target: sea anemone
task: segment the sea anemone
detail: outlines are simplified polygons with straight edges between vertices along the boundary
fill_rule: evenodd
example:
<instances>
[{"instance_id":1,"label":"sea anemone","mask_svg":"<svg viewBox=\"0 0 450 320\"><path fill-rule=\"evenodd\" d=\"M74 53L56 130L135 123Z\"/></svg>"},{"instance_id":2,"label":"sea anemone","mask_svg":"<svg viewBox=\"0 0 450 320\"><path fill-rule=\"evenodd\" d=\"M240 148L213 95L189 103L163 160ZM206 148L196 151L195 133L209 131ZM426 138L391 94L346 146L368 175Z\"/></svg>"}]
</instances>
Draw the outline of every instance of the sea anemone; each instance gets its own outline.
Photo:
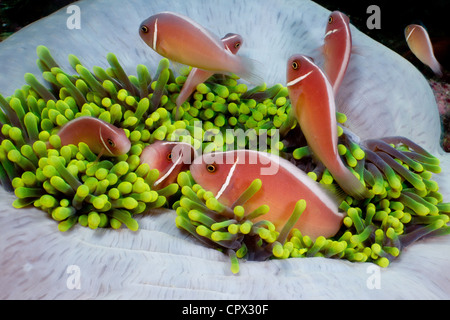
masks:
<instances>
[{"instance_id":1,"label":"sea anemone","mask_svg":"<svg viewBox=\"0 0 450 320\"><path fill-rule=\"evenodd\" d=\"M368 280L374 270L370 264L358 264L319 257L308 259L288 259L241 263L239 277L232 277L228 259L219 252L200 246L197 241L175 227L175 211L161 210L151 216L138 215L139 231L78 228L69 233L55 232L54 220L42 218L41 212L32 209L10 210L14 196L3 191L5 204L1 215L2 235L1 281L3 298L215 298L251 299L284 298L395 298L399 297L434 298L448 296L448 281L445 270L448 259L448 237L440 237L410 246L401 257L380 273L380 287L370 286ZM35 66L35 48L42 43L50 49L63 70L70 70L70 64L63 64L69 54L77 56L89 71L111 52L117 53L127 74L133 74L137 64L145 64L155 71L160 59L141 42L136 31L140 20L154 13L169 9L189 16L218 34L233 32L241 34L247 42L241 53L261 61L266 67L264 78L270 86L283 82L285 59L293 53L302 52L314 56L320 63L320 55L315 49L320 46L328 11L309 1L288 1L277 4L277 12L269 12L258 2L181 3L130 1L128 10L124 11L118 1L82 1L77 3L82 13L81 29L68 30L65 25L68 15L64 9L19 32L0 45L0 58L10 63L2 65L2 72L9 76L0 78L0 90L6 97L23 85L23 73L39 74ZM353 57L338 97L338 109L349 117L346 126L363 140L392 136L405 136L441 159L442 172L435 177L444 199L449 198L448 159L439 147L439 119L433 95L425 80L414 67L392 52L353 29L355 44L360 44L362 53ZM81 287L71 287L67 281L74 265L80 272ZM264 21L260 28L252 28L253 21ZM248 12L252 12L252 22L248 18ZM264 41L271 34L271 41Z\"/></svg>"},{"instance_id":2,"label":"sea anemone","mask_svg":"<svg viewBox=\"0 0 450 320\"><path fill-rule=\"evenodd\" d=\"M430 180L432 173L440 173L439 160L405 137L388 137L361 142L362 146L354 141L352 135L340 129L338 149L345 160L345 165L357 175L369 189L372 195L370 199L358 200L348 196L340 204L339 209L347 214L342 227L336 234L339 220L331 223L334 232L326 238L309 233L303 234L294 227L310 203L302 199L284 199L284 201L300 201L292 212L277 212L282 206L276 209L266 205L270 200L257 202L251 211L246 212L246 205L253 201L252 197L266 188L266 194L271 186L264 186L264 175L260 174L250 185L243 184L247 177L241 177L247 170L231 176L232 196L224 196L225 200L217 200L211 190L205 191L199 183L203 183L217 191L222 183L220 175L230 177L231 170L225 169L219 175L211 174L210 178L204 176L209 170L201 171L206 163L196 162L190 169L199 180L189 178L189 174L180 174L179 183L183 194L180 201L174 205L178 215L176 221L178 225L211 247L225 250L232 259L232 270L237 273L238 267L235 257L253 260L264 260L270 257L282 258L297 257L330 257L362 262L373 262L385 268L410 244L427 235L444 235L450 232L446 224L449 220L450 204L444 203L436 182ZM323 165L312 158L308 145L293 150L292 155L284 151L283 157L292 157L312 179L318 181L329 190L339 188L330 173ZM285 216L284 226L277 226L266 220L255 222L256 217L270 220L271 214ZM212 154L210 158L220 160L214 167L222 165L226 153L216 155ZM276 187L286 193L293 187L280 181L280 185ZM241 190L243 194L234 199L235 190ZM341 124L345 124L345 116L338 114ZM294 175L295 168L289 172ZM316 230L313 226L309 232ZM223 201L232 207L219 202Z\"/></svg>"}]
</instances>

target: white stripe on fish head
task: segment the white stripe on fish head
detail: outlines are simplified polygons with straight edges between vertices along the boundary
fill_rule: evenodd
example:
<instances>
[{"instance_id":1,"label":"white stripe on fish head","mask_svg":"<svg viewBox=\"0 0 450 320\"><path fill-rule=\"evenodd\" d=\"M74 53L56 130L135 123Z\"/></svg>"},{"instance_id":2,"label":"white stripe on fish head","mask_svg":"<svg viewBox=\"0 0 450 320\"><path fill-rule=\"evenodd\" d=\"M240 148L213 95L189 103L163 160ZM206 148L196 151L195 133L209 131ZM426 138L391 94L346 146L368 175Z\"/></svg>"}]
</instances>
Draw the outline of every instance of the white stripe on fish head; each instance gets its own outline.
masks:
<instances>
[{"instance_id":1,"label":"white stripe on fish head","mask_svg":"<svg viewBox=\"0 0 450 320\"><path fill-rule=\"evenodd\" d=\"M312 69L311 71L287 83L286 86L292 86L303 80L309 76L313 71Z\"/></svg>"},{"instance_id":2,"label":"white stripe on fish head","mask_svg":"<svg viewBox=\"0 0 450 320\"><path fill-rule=\"evenodd\" d=\"M409 32L406 37L406 41L408 41L413 32L415 31L416 27L416 26L412 27L411 27Z\"/></svg>"},{"instance_id":3,"label":"white stripe on fish head","mask_svg":"<svg viewBox=\"0 0 450 320\"><path fill-rule=\"evenodd\" d=\"M286 84L288 85L286 86L291 86L303 80L309 76L312 72L316 70L325 78L327 83L329 83L328 78L321 68L318 67L310 58L306 56L302 56L305 60L314 66L315 68L306 74L295 79Z\"/></svg>"},{"instance_id":4,"label":"white stripe on fish head","mask_svg":"<svg viewBox=\"0 0 450 320\"><path fill-rule=\"evenodd\" d=\"M99 132L100 140L105 149L111 154L113 154L109 148L103 137L101 127L103 126L99 126Z\"/></svg>"},{"instance_id":5,"label":"white stripe on fish head","mask_svg":"<svg viewBox=\"0 0 450 320\"><path fill-rule=\"evenodd\" d=\"M236 34L232 34L227 37L222 38L221 40L224 42L234 38L236 38L239 36Z\"/></svg>"},{"instance_id":6,"label":"white stripe on fish head","mask_svg":"<svg viewBox=\"0 0 450 320\"><path fill-rule=\"evenodd\" d=\"M287 87L292 86L298 83L308 77L314 70L311 70L311 71L293 80L292 80L286 84ZM309 58L305 56L302 56L303 58L314 66L315 66L314 62ZM321 72L320 68L316 68L320 70Z\"/></svg>"},{"instance_id":7,"label":"white stripe on fish head","mask_svg":"<svg viewBox=\"0 0 450 320\"><path fill-rule=\"evenodd\" d=\"M123 138L119 132L108 126L105 126L105 128L111 138L112 142L114 143L114 147L121 149L120 147L122 147L122 143L119 143ZM108 146L108 144L105 140L100 127L99 131L100 137L100 139L104 147L112 154L114 154Z\"/></svg>"},{"instance_id":8,"label":"white stripe on fish head","mask_svg":"<svg viewBox=\"0 0 450 320\"><path fill-rule=\"evenodd\" d=\"M156 186L166 179L173 171L180 162L181 162L182 158L183 157L179 157L175 163L173 163L173 164L165 174L154 183L154 186Z\"/></svg>"},{"instance_id":9,"label":"white stripe on fish head","mask_svg":"<svg viewBox=\"0 0 450 320\"><path fill-rule=\"evenodd\" d=\"M230 48L228 46L230 44L235 44L236 41L240 40L240 41L242 45L243 40L241 36L238 34L228 34L228 37L227 35L223 38L221 40L225 45L226 48ZM228 45L227 44L228 42Z\"/></svg>"},{"instance_id":10,"label":"white stripe on fish head","mask_svg":"<svg viewBox=\"0 0 450 320\"><path fill-rule=\"evenodd\" d=\"M221 40L227 52L232 53L230 54L235 55L240 48L241 44L242 46L243 41L242 37L238 34L229 33L224 37ZM235 45L240 44L237 46Z\"/></svg>"},{"instance_id":11,"label":"white stripe on fish head","mask_svg":"<svg viewBox=\"0 0 450 320\"><path fill-rule=\"evenodd\" d=\"M155 21L154 27L153 40L152 46L153 50L157 51L156 50L157 40L158 28L157 26L158 18Z\"/></svg>"},{"instance_id":12,"label":"white stripe on fish head","mask_svg":"<svg viewBox=\"0 0 450 320\"><path fill-rule=\"evenodd\" d=\"M340 30L336 28L337 29L333 29L329 31L325 34L324 39L325 39L332 34Z\"/></svg>"},{"instance_id":13,"label":"white stripe on fish head","mask_svg":"<svg viewBox=\"0 0 450 320\"><path fill-rule=\"evenodd\" d=\"M228 187L232 177L233 177L234 173L235 170L239 160L239 158L240 157L236 156L236 160L228 173L227 177L224 183L219 191L215 197L216 199L220 199L219 198L227 188Z\"/></svg>"}]
</instances>

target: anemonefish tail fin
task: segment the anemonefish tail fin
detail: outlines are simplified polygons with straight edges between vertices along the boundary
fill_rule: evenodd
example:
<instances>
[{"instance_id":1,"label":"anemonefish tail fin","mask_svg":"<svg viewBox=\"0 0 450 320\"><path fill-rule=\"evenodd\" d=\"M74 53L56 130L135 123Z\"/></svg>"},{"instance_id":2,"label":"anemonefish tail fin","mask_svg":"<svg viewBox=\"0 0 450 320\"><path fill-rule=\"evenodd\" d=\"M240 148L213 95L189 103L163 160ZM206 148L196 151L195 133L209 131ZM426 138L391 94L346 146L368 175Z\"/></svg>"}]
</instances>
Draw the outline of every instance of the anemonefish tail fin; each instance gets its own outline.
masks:
<instances>
[{"instance_id":1,"label":"anemonefish tail fin","mask_svg":"<svg viewBox=\"0 0 450 320\"><path fill-rule=\"evenodd\" d=\"M340 170L336 172L332 172L333 177L345 193L357 199L370 198L374 196L355 175L349 170L344 166Z\"/></svg>"},{"instance_id":2,"label":"anemonefish tail fin","mask_svg":"<svg viewBox=\"0 0 450 320\"><path fill-rule=\"evenodd\" d=\"M238 76L246 80L252 84L254 85L258 85L263 83L264 82L263 73L264 69L264 65L260 62L256 60L250 58L244 57L241 56L242 68L240 71L236 73Z\"/></svg>"},{"instance_id":3,"label":"anemonefish tail fin","mask_svg":"<svg viewBox=\"0 0 450 320\"><path fill-rule=\"evenodd\" d=\"M440 78L443 77L443 69L439 62L435 61L435 63L431 65L430 66L430 67L436 76Z\"/></svg>"},{"instance_id":4,"label":"anemonefish tail fin","mask_svg":"<svg viewBox=\"0 0 450 320\"><path fill-rule=\"evenodd\" d=\"M363 56L361 57L365 57L368 55L365 53L370 52L368 47L366 46L359 45L357 46L352 46L351 50L351 54L354 55Z\"/></svg>"},{"instance_id":5,"label":"anemonefish tail fin","mask_svg":"<svg viewBox=\"0 0 450 320\"><path fill-rule=\"evenodd\" d=\"M173 69L176 73L176 74L180 75L189 74L191 68L188 66L179 62L174 61L172 60L168 60L172 63Z\"/></svg>"}]
</instances>

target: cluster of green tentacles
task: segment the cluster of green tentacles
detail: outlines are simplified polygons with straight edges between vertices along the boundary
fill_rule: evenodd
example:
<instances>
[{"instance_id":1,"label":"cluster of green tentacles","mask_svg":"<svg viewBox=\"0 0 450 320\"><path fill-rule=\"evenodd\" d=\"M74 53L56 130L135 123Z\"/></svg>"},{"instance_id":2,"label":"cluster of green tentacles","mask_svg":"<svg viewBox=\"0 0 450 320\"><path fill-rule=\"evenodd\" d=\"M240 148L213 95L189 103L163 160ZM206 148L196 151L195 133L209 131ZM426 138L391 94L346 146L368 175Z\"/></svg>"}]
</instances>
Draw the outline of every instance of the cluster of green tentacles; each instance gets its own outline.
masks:
<instances>
[{"instance_id":1,"label":"cluster of green tentacles","mask_svg":"<svg viewBox=\"0 0 450 320\"><path fill-rule=\"evenodd\" d=\"M340 258L352 261L371 261L385 267L399 254L404 246L427 234L446 234L450 205L444 203L436 183L431 180L431 173L439 173L439 160L419 147L405 140L380 142L357 143L340 128L339 151L346 164L374 194L372 199L358 200L346 196L339 208L347 213L340 231L334 238L319 237L314 240L291 228L308 204L301 198L283 229L279 233L270 221L252 222L254 218L262 216L271 209L264 205L253 212L246 212L243 204L261 189L261 180L255 180L232 208L225 207L192 179L189 172L181 172L177 181L161 190L153 190L153 184L158 178L159 172L140 162L139 157L144 147L158 140L187 141L203 152L248 148L257 146L258 150L272 151L298 164L313 180L335 187L331 174L312 158L308 146L297 143L298 127L290 112L290 104L287 89L280 84L268 87L264 84L250 89L236 77L217 75L198 85L195 92L179 109L179 119L175 119L177 97L191 69L183 68L175 76L167 59L162 59L153 75L145 65L137 65L136 75L127 75L114 54L107 54L108 68L94 67L89 71L75 55L69 55L69 61L76 74L63 71L45 46L39 46L37 64L47 85L44 85L32 74L25 74L26 84L7 99L0 95L1 142L0 147L0 180L5 189L14 190L17 199L12 205L17 208L34 206L45 211L59 223L59 230L65 231L78 224L92 228L105 227L119 228L123 224L133 231L139 229L134 215L149 212L155 208L173 208L177 211L176 225L211 247L224 251L231 257L233 273L239 271L238 259L264 260L269 258L318 257ZM128 154L117 157L97 157L86 144L62 146L56 131L68 121L84 115L94 116L124 129L132 145ZM244 140L236 141L229 129L248 132ZM258 135L267 133L269 137L262 146ZM337 113L338 122L345 125L345 115Z\"/></svg>"},{"instance_id":2,"label":"cluster of green tentacles","mask_svg":"<svg viewBox=\"0 0 450 320\"><path fill-rule=\"evenodd\" d=\"M449 233L448 223L450 210L450 203L442 203L442 196L437 190L437 184L429 179L432 174L424 169L418 180L423 182L425 188L416 182L416 188L399 174L388 170L388 174L393 174L394 187L390 185L389 179L383 176L381 185L376 184L372 175L366 171L366 184L372 192L376 193L372 199L358 200L348 196L340 203L340 209L346 213L341 230L333 237L327 239L321 235L313 240L307 235L302 235L300 231L292 227L308 204L300 198L290 218L281 231L277 232L274 225L268 221L251 222L254 218L265 214L271 209L264 205L252 212L246 212L242 205L261 189L261 181L256 179L236 202L233 208L224 207L207 191L197 184L188 173L180 173L178 181L182 192L181 200L173 205L177 213L176 224L212 247L218 247L226 251L232 259L232 270L239 271L238 259L264 260L269 257L282 259L294 257L315 257L338 258L358 262L372 262L382 267L387 267L391 261L398 257L402 249L411 243L427 235L443 235ZM333 178L326 169L309 171L309 176L325 185L333 186ZM354 152L361 155L365 151L355 147ZM416 173L407 170L411 175ZM406 148L403 144L399 149ZM429 168L437 169L436 165Z\"/></svg>"}]
</instances>

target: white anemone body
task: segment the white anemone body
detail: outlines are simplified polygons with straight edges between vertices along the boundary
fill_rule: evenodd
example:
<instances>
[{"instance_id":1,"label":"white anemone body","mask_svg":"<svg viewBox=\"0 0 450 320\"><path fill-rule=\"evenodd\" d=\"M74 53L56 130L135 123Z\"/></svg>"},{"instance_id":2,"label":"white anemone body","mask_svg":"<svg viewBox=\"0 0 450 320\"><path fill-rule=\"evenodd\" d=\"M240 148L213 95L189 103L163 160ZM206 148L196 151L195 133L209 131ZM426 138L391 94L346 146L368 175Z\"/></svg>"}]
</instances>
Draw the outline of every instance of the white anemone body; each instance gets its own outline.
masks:
<instances>
[{"instance_id":1,"label":"white anemone body","mask_svg":"<svg viewBox=\"0 0 450 320\"><path fill-rule=\"evenodd\" d=\"M321 298L362 299L450 298L450 280L448 270L450 259L450 236L421 241L410 246L386 269L381 270L371 264L321 258L274 260L263 262L241 262L239 276L231 275L229 258L221 253L203 246L175 227L175 213L171 210L153 215L143 215L137 219L141 228L136 232L128 230L92 230L78 226L64 234L58 231L55 222L36 209L14 209L10 206L15 196L2 190L0 204L0 298L17 299L129 298L146 299L309 299ZM264 67L263 76L268 85L285 82L286 61L293 53L311 55L319 65L324 62L320 52L329 11L308 0L286 0L262 4L260 0L234 1L131 0L126 2L115 0L84 1L74 3L81 9L80 29L67 29L66 22L70 15L65 8L25 28L0 44L0 92L6 97L24 84L23 77L26 72L41 74L35 65L37 45L46 45L60 65L69 71L68 54L75 54L87 68L107 66L106 53L112 52L116 54L128 74L135 74L136 64L145 64L154 72L161 58L140 39L138 32L140 22L154 13L170 10L186 15L218 35L234 32L240 34L246 41L239 53L261 62ZM362 34L352 26L353 43L358 49L358 54L353 54L337 98L337 108L348 115L348 128L363 139L395 135L407 136L441 159L442 173L434 176L446 201L450 201L450 158L439 147L440 124L437 106L432 92L425 78L408 62L392 51Z\"/></svg>"}]
</instances>

